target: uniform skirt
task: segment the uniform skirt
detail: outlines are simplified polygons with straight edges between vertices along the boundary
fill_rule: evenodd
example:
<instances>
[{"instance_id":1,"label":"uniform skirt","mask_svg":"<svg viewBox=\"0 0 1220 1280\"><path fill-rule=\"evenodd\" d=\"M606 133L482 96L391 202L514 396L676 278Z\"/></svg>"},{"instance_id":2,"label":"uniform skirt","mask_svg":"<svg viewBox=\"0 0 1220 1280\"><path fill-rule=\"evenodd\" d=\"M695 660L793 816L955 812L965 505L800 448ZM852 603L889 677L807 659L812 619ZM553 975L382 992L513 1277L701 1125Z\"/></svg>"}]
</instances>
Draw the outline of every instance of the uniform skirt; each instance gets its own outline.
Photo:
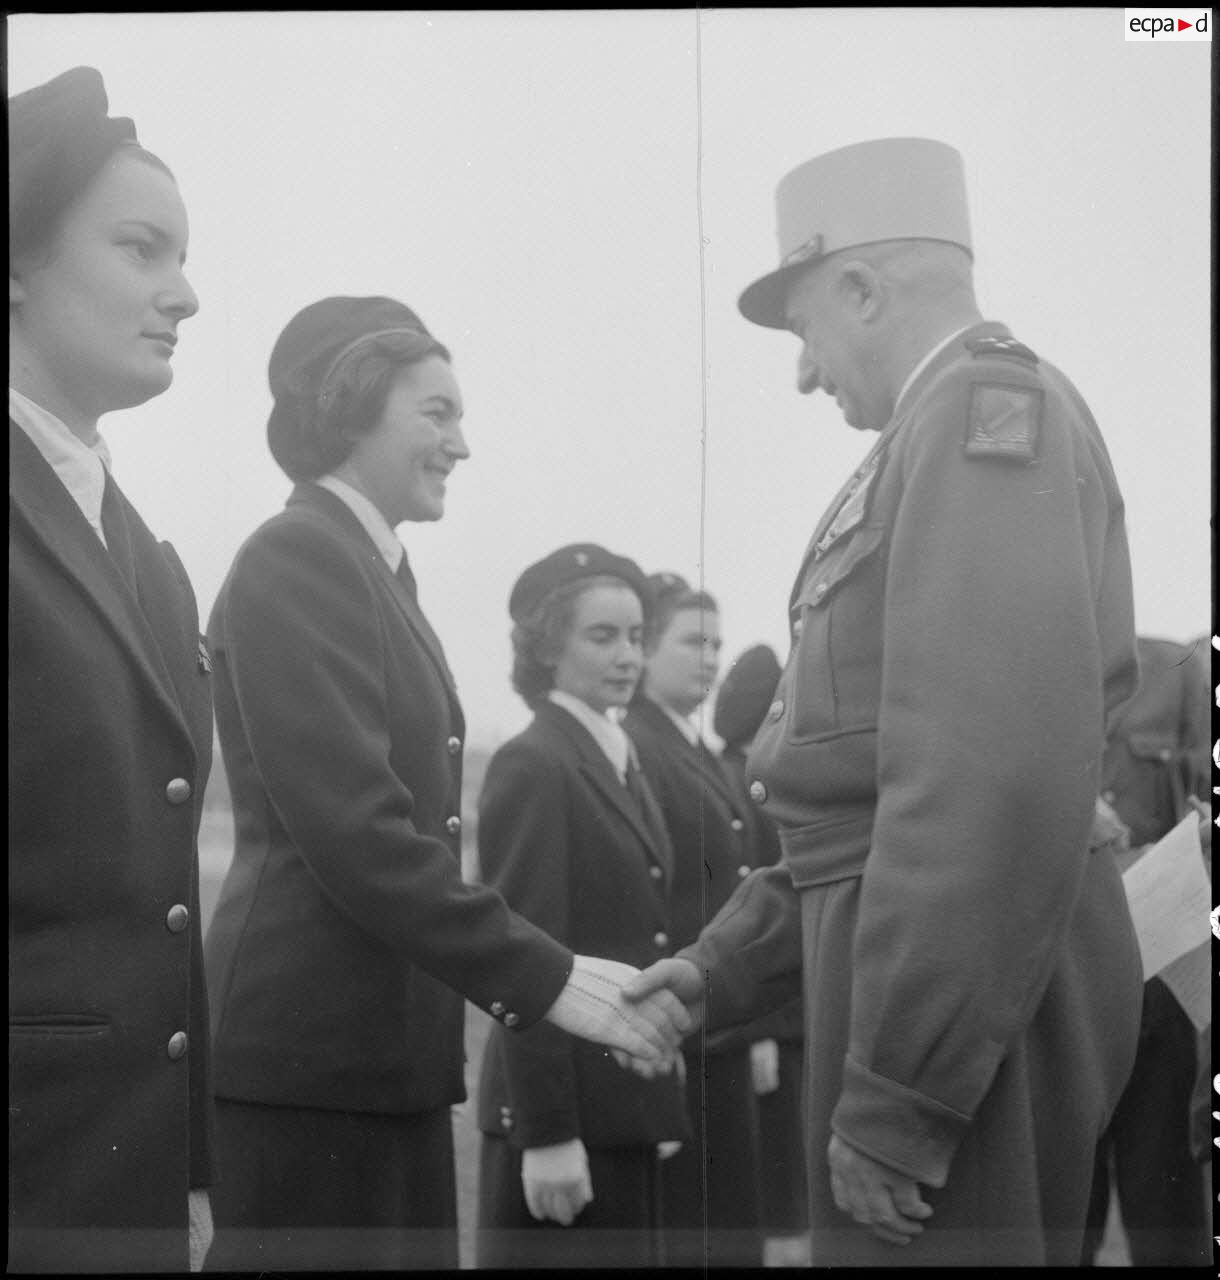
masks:
<instances>
[{"instance_id":1,"label":"uniform skirt","mask_svg":"<svg viewBox=\"0 0 1220 1280\"><path fill-rule=\"evenodd\" d=\"M661 1208L657 1158L655 1146L586 1149L594 1198L569 1226L534 1220L526 1205L521 1180L522 1152L503 1138L485 1133L481 1141L477 1268L651 1268L661 1265L659 1228Z\"/></svg>"},{"instance_id":2,"label":"uniform skirt","mask_svg":"<svg viewBox=\"0 0 1220 1280\"><path fill-rule=\"evenodd\" d=\"M458 1266L456 1194L451 1116L448 1108L402 1116L274 1106L216 1099L220 1182L210 1190L216 1235L206 1263L209 1271L420 1269L452 1269Z\"/></svg>"}]
</instances>

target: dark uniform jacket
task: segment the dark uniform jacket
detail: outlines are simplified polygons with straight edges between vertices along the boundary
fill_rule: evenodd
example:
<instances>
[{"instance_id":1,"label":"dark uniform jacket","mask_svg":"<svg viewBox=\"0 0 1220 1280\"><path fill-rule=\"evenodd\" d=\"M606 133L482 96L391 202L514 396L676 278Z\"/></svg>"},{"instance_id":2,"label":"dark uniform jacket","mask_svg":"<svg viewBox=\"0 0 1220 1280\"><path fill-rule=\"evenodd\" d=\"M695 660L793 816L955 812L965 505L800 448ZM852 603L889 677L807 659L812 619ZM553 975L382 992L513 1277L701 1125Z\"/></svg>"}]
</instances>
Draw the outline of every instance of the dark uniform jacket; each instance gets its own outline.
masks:
<instances>
[{"instance_id":1,"label":"dark uniform jacket","mask_svg":"<svg viewBox=\"0 0 1220 1280\"><path fill-rule=\"evenodd\" d=\"M1205 638L1191 646L1142 636L1138 638L1141 677L1138 693L1125 705L1110 731L1103 760L1102 793L1129 829L1132 848L1159 841L1187 813L1186 796L1193 795L1203 800L1210 797L1210 650Z\"/></svg>"},{"instance_id":2,"label":"dark uniform jacket","mask_svg":"<svg viewBox=\"0 0 1220 1280\"><path fill-rule=\"evenodd\" d=\"M407 582L392 573L361 524L340 499L314 484L300 484L281 513L264 524L242 547L217 600L209 625L221 746L234 804L236 849L205 944L212 990L217 1096L262 1103L397 1114L433 1110L463 1099L463 996L525 1027L542 1016L560 993L571 967L571 952L510 912L499 896L460 879L460 805L463 717L446 659Z\"/></svg>"},{"instance_id":3,"label":"dark uniform jacket","mask_svg":"<svg viewBox=\"0 0 1220 1280\"><path fill-rule=\"evenodd\" d=\"M528 728L498 749L489 764L480 800L478 836L481 873L520 913L579 953L608 958L643 968L670 951L668 894L674 871L673 856L659 812L643 813L592 736L566 709L543 700ZM676 1074L647 1081L618 1066L607 1049L572 1037L547 1023L521 1034L493 1027L486 1047L479 1090L478 1123L483 1132L503 1136L522 1150L580 1138L587 1147L645 1146L686 1135L682 1093Z\"/></svg>"},{"instance_id":4,"label":"dark uniform jacket","mask_svg":"<svg viewBox=\"0 0 1220 1280\"><path fill-rule=\"evenodd\" d=\"M186 1270L188 1189L212 1181L208 1024L199 929L197 835L212 746L210 683L190 584L169 543L158 543L120 493L138 584L138 599L72 497L23 430L10 424L9 682L9 1269Z\"/></svg>"},{"instance_id":5,"label":"dark uniform jacket","mask_svg":"<svg viewBox=\"0 0 1220 1280\"><path fill-rule=\"evenodd\" d=\"M800 966L804 914L813 1225L850 1226L829 1198L825 1152L831 1130L861 1150L931 1187L944 1187L956 1152L1006 1063L1000 1139L1033 1198L1064 1151L1089 1151L1130 1071L1139 1016L1140 963L1124 894L1112 857L1088 856L1106 724L1136 682L1130 570L1121 496L1098 427L1071 383L993 324L979 324L952 341L917 377L872 450L816 528L789 601L793 646L774 701L748 757L752 792L780 825L784 863L749 877L688 957L713 971L712 1008L783 998ZM987 1207L963 1210L975 1225L1028 1192L980 1185L968 1191ZM1062 1120L1067 1127L1052 1141L1038 1129Z\"/></svg>"}]
</instances>

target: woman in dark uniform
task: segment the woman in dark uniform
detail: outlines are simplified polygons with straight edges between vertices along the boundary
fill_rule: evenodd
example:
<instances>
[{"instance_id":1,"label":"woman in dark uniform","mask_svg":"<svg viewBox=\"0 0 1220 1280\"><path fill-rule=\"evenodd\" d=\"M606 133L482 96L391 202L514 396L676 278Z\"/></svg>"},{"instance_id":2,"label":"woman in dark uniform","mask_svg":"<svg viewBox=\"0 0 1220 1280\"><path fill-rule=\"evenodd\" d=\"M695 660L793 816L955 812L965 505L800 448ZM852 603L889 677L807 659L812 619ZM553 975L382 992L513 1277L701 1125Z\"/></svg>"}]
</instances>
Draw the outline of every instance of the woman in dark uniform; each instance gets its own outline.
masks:
<instances>
[{"instance_id":1,"label":"woman in dark uniform","mask_svg":"<svg viewBox=\"0 0 1220 1280\"><path fill-rule=\"evenodd\" d=\"M286 506L240 548L209 621L220 740L233 799L237 845L204 948L211 982L222 1183L217 1192L215 1266L233 1269L456 1267L456 1211L450 1106L464 1098L463 996L513 1028L546 1018L597 1035L586 1009L610 1011L602 1037L647 1054L641 1027L662 1047L667 1036L647 1024L622 1024L614 977L510 911L498 894L460 879L460 806L463 715L442 648L420 608L415 581L394 526L442 518L448 475L468 453L461 429L462 401L448 353L410 309L393 299L333 297L304 308L285 328L271 353L269 445L295 486ZM610 999L584 1000L589 985Z\"/></svg>"},{"instance_id":2,"label":"woman in dark uniform","mask_svg":"<svg viewBox=\"0 0 1220 1280\"><path fill-rule=\"evenodd\" d=\"M649 578L655 602L648 638L643 679L624 724L638 748L641 767L664 812L675 856L671 950L691 943L753 865L751 814L701 737L693 717L707 697L718 672L720 644L718 606L708 593L692 589L679 575L664 573ZM663 1178L667 1261L674 1266L759 1266L762 1260L758 1197L758 1138L749 1043L732 1031L713 1037L694 1037L685 1047L688 1110L695 1139L665 1165Z\"/></svg>"},{"instance_id":3,"label":"woman in dark uniform","mask_svg":"<svg viewBox=\"0 0 1220 1280\"><path fill-rule=\"evenodd\" d=\"M97 429L101 415L142 404L168 389L179 326L199 305L183 273L189 225L178 187L165 165L139 145L130 119L110 117L102 77L80 66L9 100L10 326L9 765L9 1269L13 1271L183 1271L200 1267L211 1231L206 1188L212 1179L208 1025L199 922L197 837L212 748L211 697L194 596L178 556L149 530L111 476L109 452Z\"/></svg>"},{"instance_id":4,"label":"woman in dark uniform","mask_svg":"<svg viewBox=\"0 0 1220 1280\"><path fill-rule=\"evenodd\" d=\"M642 967L670 949L667 896L674 866L663 820L637 771L626 735L608 713L627 704L639 678L646 584L636 564L592 544L563 547L525 571L511 593L515 688L535 713L530 727L497 750L489 765L480 801L478 841L482 874L516 909L565 944ZM608 1053L543 1024L515 1037L493 1026L483 1061L478 1113L482 1139L478 1266L658 1266L659 1145L685 1138L686 1124L678 1075L646 1081L624 1071Z\"/></svg>"}]
</instances>

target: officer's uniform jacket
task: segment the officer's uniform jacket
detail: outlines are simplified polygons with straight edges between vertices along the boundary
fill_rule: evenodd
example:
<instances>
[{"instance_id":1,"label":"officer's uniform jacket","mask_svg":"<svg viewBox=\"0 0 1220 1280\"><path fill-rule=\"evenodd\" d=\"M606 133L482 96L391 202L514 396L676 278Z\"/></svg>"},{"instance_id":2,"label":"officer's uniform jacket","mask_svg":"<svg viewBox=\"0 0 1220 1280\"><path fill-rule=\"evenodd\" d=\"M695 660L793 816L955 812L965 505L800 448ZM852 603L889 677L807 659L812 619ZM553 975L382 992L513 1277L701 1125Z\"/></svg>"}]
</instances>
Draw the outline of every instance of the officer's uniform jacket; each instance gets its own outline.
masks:
<instances>
[{"instance_id":1,"label":"officer's uniform jacket","mask_svg":"<svg viewBox=\"0 0 1220 1280\"><path fill-rule=\"evenodd\" d=\"M169 543L158 543L120 492L138 584L138 598L70 494L20 426L10 424L9 685L9 1268L15 1270L186 1270L188 1190L212 1181L208 1022L199 926L197 836L212 747L210 679L190 583Z\"/></svg>"},{"instance_id":2,"label":"officer's uniform jacket","mask_svg":"<svg viewBox=\"0 0 1220 1280\"><path fill-rule=\"evenodd\" d=\"M460 879L460 804L463 716L444 655L408 583L390 571L368 533L341 500L315 484L299 484L282 512L267 522L240 548L209 623L220 742L233 800L237 847L204 945L211 987L217 1096L250 1102L400 1115L437 1109L463 1099L463 995L500 1018L527 1026L542 1016L557 997L571 969L571 952L510 912L499 896Z\"/></svg>"},{"instance_id":3,"label":"officer's uniform jacket","mask_svg":"<svg viewBox=\"0 0 1220 1280\"><path fill-rule=\"evenodd\" d=\"M993 324L979 324L950 342L913 381L873 448L816 528L791 594L791 654L747 764L752 794L780 826L783 864L750 876L686 957L712 970L711 1018L789 993L805 947L806 1020L814 1077L808 1087L815 1220L835 1213L826 1183L826 1146L831 1130L867 1154L934 1188L951 1179L950 1163L1006 1060L1023 1080L1002 1123L1003 1143L1029 1151L1025 1171L1046 1157L1032 1117L1062 1106L1080 1128L1063 1139L1089 1151L1130 1068L1139 1009L1140 965L1124 894L1112 859L1087 853L1107 721L1136 685L1130 570L1121 498L1105 447L1088 409L1068 380ZM1054 1108L1042 1072L1052 1063Z\"/></svg>"},{"instance_id":4,"label":"officer's uniform jacket","mask_svg":"<svg viewBox=\"0 0 1220 1280\"><path fill-rule=\"evenodd\" d=\"M544 699L525 730L499 748L489 763L479 803L478 847L482 877L502 893L514 909L577 952L612 959L643 968L671 951L668 897L674 874L673 852L654 800L646 814L621 781L593 736L564 708ZM646 1146L687 1134L682 1093L676 1073L647 1081L618 1066L609 1051L544 1023L517 1035L493 1025L484 1051L477 1120L483 1133L500 1135L522 1150L580 1138L587 1147Z\"/></svg>"}]
</instances>

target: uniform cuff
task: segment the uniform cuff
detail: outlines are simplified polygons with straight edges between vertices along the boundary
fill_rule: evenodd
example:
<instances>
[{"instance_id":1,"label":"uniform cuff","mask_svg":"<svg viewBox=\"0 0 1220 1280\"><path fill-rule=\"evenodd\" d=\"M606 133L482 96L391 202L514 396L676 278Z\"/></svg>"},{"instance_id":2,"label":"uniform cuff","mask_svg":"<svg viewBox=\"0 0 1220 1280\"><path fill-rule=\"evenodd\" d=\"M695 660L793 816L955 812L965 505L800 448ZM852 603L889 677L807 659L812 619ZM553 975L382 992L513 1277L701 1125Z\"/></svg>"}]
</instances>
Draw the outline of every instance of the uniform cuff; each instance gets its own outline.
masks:
<instances>
[{"instance_id":1,"label":"uniform cuff","mask_svg":"<svg viewBox=\"0 0 1220 1280\"><path fill-rule=\"evenodd\" d=\"M971 1119L908 1087L873 1073L849 1057L845 1060L842 1093L831 1118L831 1130L852 1147L917 1181L936 1188L945 1186L950 1162Z\"/></svg>"}]
</instances>

